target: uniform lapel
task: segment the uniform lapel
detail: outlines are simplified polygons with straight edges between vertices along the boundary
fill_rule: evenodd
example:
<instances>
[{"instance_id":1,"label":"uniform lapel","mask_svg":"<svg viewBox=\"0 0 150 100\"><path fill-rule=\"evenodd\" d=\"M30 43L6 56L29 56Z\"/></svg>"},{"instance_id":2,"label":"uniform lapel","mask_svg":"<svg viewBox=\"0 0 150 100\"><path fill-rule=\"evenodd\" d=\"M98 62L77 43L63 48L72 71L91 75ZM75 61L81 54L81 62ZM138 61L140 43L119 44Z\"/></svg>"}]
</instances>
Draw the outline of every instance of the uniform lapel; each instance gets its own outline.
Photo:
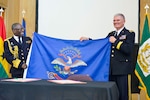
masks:
<instances>
[{"instance_id":1,"label":"uniform lapel","mask_svg":"<svg viewBox=\"0 0 150 100\"><path fill-rule=\"evenodd\" d=\"M121 37L122 35L126 35L124 34L125 32L125 28L119 33L119 37Z\"/></svg>"}]
</instances>

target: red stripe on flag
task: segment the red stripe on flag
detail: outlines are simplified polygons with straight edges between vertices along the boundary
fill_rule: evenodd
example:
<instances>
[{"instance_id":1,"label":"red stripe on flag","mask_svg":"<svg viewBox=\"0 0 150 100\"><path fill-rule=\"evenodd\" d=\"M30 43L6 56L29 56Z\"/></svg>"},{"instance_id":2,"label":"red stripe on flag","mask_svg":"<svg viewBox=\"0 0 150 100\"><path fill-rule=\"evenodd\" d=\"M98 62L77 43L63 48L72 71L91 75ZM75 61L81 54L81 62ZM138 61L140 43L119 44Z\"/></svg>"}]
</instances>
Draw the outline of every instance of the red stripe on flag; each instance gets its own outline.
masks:
<instances>
[{"instance_id":1,"label":"red stripe on flag","mask_svg":"<svg viewBox=\"0 0 150 100\"><path fill-rule=\"evenodd\" d=\"M4 42L4 39L6 39L6 32L4 23L4 19L0 16L0 35Z\"/></svg>"}]
</instances>

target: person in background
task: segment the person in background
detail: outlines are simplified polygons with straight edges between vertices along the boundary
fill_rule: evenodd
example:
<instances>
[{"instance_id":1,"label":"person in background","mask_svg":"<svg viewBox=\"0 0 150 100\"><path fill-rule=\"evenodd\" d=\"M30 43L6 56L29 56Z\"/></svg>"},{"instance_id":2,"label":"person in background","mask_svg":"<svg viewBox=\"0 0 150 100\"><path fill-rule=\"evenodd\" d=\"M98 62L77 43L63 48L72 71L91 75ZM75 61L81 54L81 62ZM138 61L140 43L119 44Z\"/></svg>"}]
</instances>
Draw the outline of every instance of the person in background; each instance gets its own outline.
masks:
<instances>
[{"instance_id":1,"label":"person in background","mask_svg":"<svg viewBox=\"0 0 150 100\"><path fill-rule=\"evenodd\" d=\"M109 81L113 81L116 82L119 91L120 97L119 95L119 100L128 100L128 74L131 74L132 72L132 54L134 46L135 37L135 33L134 32L129 30L125 28L124 23L125 25L125 16L123 14L119 13L115 15L114 16L113 23L116 30L111 32L107 35L107 37L111 43L112 44L111 46L110 69ZM86 37L82 37L81 36L80 41L86 40L90 40L90 38Z\"/></svg>"},{"instance_id":2,"label":"person in background","mask_svg":"<svg viewBox=\"0 0 150 100\"><path fill-rule=\"evenodd\" d=\"M26 62L28 53L31 45L32 41L30 37L26 37L22 36L22 31L24 31L24 30L21 24L19 23L14 23L12 26L12 28L13 36L9 38L7 38L4 42L4 56L10 65L11 65L10 72L12 76L12 78L23 78L23 73L25 68L26 69L27 67Z\"/></svg>"}]
</instances>

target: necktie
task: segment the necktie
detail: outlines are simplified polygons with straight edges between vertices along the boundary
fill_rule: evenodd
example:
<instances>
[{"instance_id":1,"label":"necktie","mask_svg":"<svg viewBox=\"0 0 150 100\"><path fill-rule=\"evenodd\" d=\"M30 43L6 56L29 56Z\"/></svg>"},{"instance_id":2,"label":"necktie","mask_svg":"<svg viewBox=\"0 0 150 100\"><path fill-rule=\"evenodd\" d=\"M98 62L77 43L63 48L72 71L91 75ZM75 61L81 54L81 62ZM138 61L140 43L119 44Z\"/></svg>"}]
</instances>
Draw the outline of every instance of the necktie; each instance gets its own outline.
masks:
<instances>
[{"instance_id":1,"label":"necktie","mask_svg":"<svg viewBox=\"0 0 150 100\"><path fill-rule=\"evenodd\" d=\"M19 44L23 43L21 41L21 37L19 35L18 39L19 37Z\"/></svg>"},{"instance_id":2,"label":"necktie","mask_svg":"<svg viewBox=\"0 0 150 100\"><path fill-rule=\"evenodd\" d=\"M114 37L117 37L118 36L118 32L115 32Z\"/></svg>"}]
</instances>

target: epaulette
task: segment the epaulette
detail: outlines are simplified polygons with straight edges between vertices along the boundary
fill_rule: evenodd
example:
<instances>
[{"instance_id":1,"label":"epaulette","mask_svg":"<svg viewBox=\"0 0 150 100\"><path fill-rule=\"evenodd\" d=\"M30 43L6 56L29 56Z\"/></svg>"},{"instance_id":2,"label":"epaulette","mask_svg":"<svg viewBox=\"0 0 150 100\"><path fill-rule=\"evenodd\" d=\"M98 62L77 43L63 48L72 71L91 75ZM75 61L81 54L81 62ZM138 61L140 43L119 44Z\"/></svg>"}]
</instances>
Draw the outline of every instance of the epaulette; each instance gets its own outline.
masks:
<instances>
[{"instance_id":1,"label":"epaulette","mask_svg":"<svg viewBox=\"0 0 150 100\"><path fill-rule=\"evenodd\" d=\"M27 41L25 42L29 44L33 41L29 40Z\"/></svg>"},{"instance_id":2,"label":"epaulette","mask_svg":"<svg viewBox=\"0 0 150 100\"><path fill-rule=\"evenodd\" d=\"M129 30L129 32L132 32L130 33L135 32L133 30Z\"/></svg>"},{"instance_id":3,"label":"epaulette","mask_svg":"<svg viewBox=\"0 0 150 100\"><path fill-rule=\"evenodd\" d=\"M10 39L11 38L13 37L8 37L10 38L7 38L3 41L6 41Z\"/></svg>"}]
</instances>

